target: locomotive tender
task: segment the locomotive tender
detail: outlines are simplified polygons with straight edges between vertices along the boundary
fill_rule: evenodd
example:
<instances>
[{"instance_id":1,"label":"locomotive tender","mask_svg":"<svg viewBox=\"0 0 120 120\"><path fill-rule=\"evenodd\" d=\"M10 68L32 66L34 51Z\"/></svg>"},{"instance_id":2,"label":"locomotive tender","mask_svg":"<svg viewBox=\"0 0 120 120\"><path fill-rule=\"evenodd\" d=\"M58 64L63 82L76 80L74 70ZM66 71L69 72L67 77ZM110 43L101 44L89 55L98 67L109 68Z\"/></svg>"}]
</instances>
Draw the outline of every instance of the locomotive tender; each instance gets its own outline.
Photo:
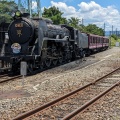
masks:
<instances>
[{"instance_id":1,"label":"locomotive tender","mask_svg":"<svg viewBox=\"0 0 120 120\"><path fill-rule=\"evenodd\" d=\"M30 19L27 14L21 14L20 11L17 11L14 16L14 20L10 23L8 30L8 34L9 38L5 38L4 42L1 47L0 55L0 59L3 63L7 63L11 64L11 71L15 71L20 69L20 62L22 61L26 61L27 63L27 67L29 72L31 72L35 69L41 69L44 67L48 67L48 68L52 65L54 66L59 63L60 64L73 60L77 58L81 58L86 55L89 55L91 52L96 51L104 50L108 48L109 46L109 39L103 36L94 35L90 34L82 33L78 30L74 28L67 25L54 25L51 20L43 18L36 18Z\"/></svg>"}]
</instances>

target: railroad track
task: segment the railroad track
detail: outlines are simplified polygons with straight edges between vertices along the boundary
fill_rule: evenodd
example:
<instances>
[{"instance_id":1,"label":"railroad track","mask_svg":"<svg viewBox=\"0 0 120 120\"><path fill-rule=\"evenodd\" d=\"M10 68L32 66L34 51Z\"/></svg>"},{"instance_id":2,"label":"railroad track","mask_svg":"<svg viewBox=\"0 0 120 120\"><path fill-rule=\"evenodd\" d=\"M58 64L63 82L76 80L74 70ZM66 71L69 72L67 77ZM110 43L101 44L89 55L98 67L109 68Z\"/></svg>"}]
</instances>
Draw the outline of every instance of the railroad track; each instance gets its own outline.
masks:
<instances>
[{"instance_id":1,"label":"railroad track","mask_svg":"<svg viewBox=\"0 0 120 120\"><path fill-rule=\"evenodd\" d=\"M92 104L118 85L120 84L120 74L117 75L118 70L120 73L120 68L119 68L108 74L103 77L100 78L95 81L77 89L63 96L52 101L34 109L34 110L29 111L20 115L15 118L12 119L15 120L22 120L27 118L27 120L34 120L32 119L39 120L43 120L41 119L49 120L53 119L58 120L69 120L87 108Z\"/></svg>"},{"instance_id":2,"label":"railroad track","mask_svg":"<svg viewBox=\"0 0 120 120\"><path fill-rule=\"evenodd\" d=\"M0 75L0 83L8 82L9 81L14 80L21 77L21 75L13 76L15 77L9 77L8 74L3 74L5 75Z\"/></svg>"},{"instance_id":3,"label":"railroad track","mask_svg":"<svg viewBox=\"0 0 120 120\"><path fill-rule=\"evenodd\" d=\"M0 78L7 76L7 74L2 74L4 75L0 75Z\"/></svg>"}]
</instances>

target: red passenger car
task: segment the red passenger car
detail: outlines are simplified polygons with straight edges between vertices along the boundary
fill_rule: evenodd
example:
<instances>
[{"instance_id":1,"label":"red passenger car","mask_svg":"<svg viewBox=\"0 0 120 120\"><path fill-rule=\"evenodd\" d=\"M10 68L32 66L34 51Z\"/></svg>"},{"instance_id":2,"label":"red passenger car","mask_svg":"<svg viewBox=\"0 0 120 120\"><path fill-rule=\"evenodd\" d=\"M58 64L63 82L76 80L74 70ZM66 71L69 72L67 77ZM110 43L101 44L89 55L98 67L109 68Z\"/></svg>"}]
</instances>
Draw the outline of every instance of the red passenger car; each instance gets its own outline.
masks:
<instances>
[{"instance_id":1,"label":"red passenger car","mask_svg":"<svg viewBox=\"0 0 120 120\"><path fill-rule=\"evenodd\" d=\"M100 51L108 48L109 44L109 39L107 37L101 36L90 34L88 34L88 46L90 51Z\"/></svg>"},{"instance_id":2,"label":"red passenger car","mask_svg":"<svg viewBox=\"0 0 120 120\"><path fill-rule=\"evenodd\" d=\"M103 37L103 49L106 50L109 46L109 39L107 37Z\"/></svg>"}]
</instances>

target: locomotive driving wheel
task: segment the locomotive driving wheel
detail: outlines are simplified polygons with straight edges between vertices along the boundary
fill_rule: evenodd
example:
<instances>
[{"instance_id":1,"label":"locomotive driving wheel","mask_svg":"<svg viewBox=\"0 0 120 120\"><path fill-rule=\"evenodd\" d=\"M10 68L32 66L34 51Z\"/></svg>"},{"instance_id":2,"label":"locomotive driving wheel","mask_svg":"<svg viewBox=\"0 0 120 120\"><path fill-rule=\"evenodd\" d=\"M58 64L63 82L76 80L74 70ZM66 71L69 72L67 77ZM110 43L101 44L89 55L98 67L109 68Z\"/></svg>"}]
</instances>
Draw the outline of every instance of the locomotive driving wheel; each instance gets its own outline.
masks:
<instances>
[{"instance_id":1,"label":"locomotive driving wheel","mask_svg":"<svg viewBox=\"0 0 120 120\"><path fill-rule=\"evenodd\" d=\"M50 67L51 66L51 62L52 63L50 58L46 58L45 63L46 67Z\"/></svg>"},{"instance_id":2,"label":"locomotive driving wheel","mask_svg":"<svg viewBox=\"0 0 120 120\"><path fill-rule=\"evenodd\" d=\"M59 55L58 61L61 65L63 61L63 56L61 51L59 54Z\"/></svg>"},{"instance_id":3,"label":"locomotive driving wheel","mask_svg":"<svg viewBox=\"0 0 120 120\"><path fill-rule=\"evenodd\" d=\"M41 62L39 66L40 69L42 70L44 67L44 62Z\"/></svg>"},{"instance_id":4,"label":"locomotive driving wheel","mask_svg":"<svg viewBox=\"0 0 120 120\"><path fill-rule=\"evenodd\" d=\"M69 62L71 61L72 57L72 53L69 51L67 54L66 59L67 57L66 61Z\"/></svg>"},{"instance_id":5,"label":"locomotive driving wheel","mask_svg":"<svg viewBox=\"0 0 120 120\"><path fill-rule=\"evenodd\" d=\"M54 66L57 65L58 59L54 59L53 61L52 59L52 62Z\"/></svg>"},{"instance_id":6,"label":"locomotive driving wheel","mask_svg":"<svg viewBox=\"0 0 120 120\"><path fill-rule=\"evenodd\" d=\"M59 57L58 62L59 60L59 62L61 65L63 61L63 57Z\"/></svg>"},{"instance_id":7,"label":"locomotive driving wheel","mask_svg":"<svg viewBox=\"0 0 120 120\"><path fill-rule=\"evenodd\" d=\"M28 72L32 73L34 69L32 68L34 68L32 63L28 62L27 66Z\"/></svg>"}]
</instances>

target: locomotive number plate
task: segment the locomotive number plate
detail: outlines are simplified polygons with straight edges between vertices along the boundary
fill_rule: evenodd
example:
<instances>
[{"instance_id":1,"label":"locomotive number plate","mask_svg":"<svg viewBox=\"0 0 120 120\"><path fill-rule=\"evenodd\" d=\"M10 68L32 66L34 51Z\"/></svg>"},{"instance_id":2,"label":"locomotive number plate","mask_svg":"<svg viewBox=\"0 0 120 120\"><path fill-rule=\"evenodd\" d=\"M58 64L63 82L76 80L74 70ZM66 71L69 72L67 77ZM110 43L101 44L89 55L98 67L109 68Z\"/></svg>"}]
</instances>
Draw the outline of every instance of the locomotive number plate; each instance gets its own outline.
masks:
<instances>
[{"instance_id":1,"label":"locomotive number plate","mask_svg":"<svg viewBox=\"0 0 120 120\"><path fill-rule=\"evenodd\" d=\"M23 27L23 23L16 23L18 24L15 24L15 27L19 28L18 27L20 28Z\"/></svg>"}]
</instances>

